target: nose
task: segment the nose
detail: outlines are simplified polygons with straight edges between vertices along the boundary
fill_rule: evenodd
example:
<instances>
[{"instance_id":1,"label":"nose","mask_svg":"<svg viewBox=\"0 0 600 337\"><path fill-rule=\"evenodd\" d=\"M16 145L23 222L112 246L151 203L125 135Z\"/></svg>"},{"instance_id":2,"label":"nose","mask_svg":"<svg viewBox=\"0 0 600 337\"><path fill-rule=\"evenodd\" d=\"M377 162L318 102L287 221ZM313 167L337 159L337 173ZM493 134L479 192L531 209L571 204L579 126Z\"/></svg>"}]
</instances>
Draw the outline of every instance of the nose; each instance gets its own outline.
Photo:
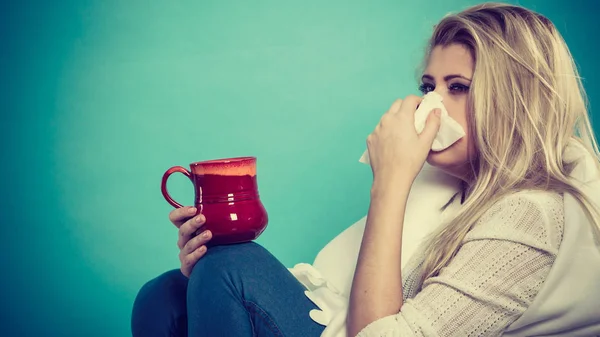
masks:
<instances>
[{"instance_id":1,"label":"nose","mask_svg":"<svg viewBox=\"0 0 600 337\"><path fill-rule=\"evenodd\" d=\"M441 88L439 90L435 90L433 91L440 95L444 100L446 97L447 92Z\"/></svg>"}]
</instances>

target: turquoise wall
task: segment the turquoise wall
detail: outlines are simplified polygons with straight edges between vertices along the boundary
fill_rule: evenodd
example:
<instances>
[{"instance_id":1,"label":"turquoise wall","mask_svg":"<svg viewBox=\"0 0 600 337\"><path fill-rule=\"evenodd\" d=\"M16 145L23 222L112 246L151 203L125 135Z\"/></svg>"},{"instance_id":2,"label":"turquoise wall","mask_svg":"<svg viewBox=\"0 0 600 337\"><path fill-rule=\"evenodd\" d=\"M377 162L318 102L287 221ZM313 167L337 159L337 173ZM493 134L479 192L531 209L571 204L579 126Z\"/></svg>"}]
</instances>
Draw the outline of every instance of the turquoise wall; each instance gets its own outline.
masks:
<instances>
[{"instance_id":1,"label":"turquoise wall","mask_svg":"<svg viewBox=\"0 0 600 337\"><path fill-rule=\"evenodd\" d=\"M137 290L145 281L166 270L178 267L176 233L166 217L171 209L159 192L159 179L168 167L212 158L251 155L259 157L259 187L271 219L268 229L259 240L288 266L298 262L310 262L321 247L344 228L367 213L370 179L370 169L356 162L365 147L365 138L394 99L417 91L413 76L432 25L447 12L461 9L478 1L429 1L425 6L416 1L170 1L76 1L0 4L0 93L2 156L2 227L0 336L128 336L130 309ZM592 0L574 5L560 1L520 1L554 20L571 46L589 91L592 107L600 104L598 80L597 47L586 40L600 31ZM192 185L181 175L173 177L169 186L175 198L188 205L192 200Z\"/></svg>"}]
</instances>

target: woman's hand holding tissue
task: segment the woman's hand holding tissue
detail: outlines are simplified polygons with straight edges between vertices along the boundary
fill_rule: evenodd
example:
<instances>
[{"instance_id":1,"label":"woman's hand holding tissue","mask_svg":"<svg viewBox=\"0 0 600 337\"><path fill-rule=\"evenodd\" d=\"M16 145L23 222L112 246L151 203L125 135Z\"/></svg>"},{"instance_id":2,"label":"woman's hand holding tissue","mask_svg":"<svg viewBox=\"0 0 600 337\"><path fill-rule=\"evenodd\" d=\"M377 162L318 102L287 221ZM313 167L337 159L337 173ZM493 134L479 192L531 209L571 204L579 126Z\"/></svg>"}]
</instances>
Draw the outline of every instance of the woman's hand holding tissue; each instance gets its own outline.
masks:
<instances>
[{"instance_id":1,"label":"woman's hand holding tissue","mask_svg":"<svg viewBox=\"0 0 600 337\"><path fill-rule=\"evenodd\" d=\"M426 125L422 132L418 134L415 127L415 112L422 99L416 96L409 96L404 100L397 100L383 117L367 141L370 162L374 177L371 195L371 201L352 285L347 325L349 335L355 336L370 323L384 317L398 313L403 305L401 270L402 239L404 216L409 193L413 183L426 160L441 123L439 114L429 113Z\"/></svg>"},{"instance_id":2,"label":"woman's hand holding tissue","mask_svg":"<svg viewBox=\"0 0 600 337\"><path fill-rule=\"evenodd\" d=\"M388 186L390 182L400 180L410 185L419 173L425 162L440 126L439 108L432 111L429 116L425 127L419 135L414 126L414 114L422 98L410 95L403 100L399 99L394 102L375 129L367 138L369 157L374 176L374 184L381 182Z\"/></svg>"}]
</instances>

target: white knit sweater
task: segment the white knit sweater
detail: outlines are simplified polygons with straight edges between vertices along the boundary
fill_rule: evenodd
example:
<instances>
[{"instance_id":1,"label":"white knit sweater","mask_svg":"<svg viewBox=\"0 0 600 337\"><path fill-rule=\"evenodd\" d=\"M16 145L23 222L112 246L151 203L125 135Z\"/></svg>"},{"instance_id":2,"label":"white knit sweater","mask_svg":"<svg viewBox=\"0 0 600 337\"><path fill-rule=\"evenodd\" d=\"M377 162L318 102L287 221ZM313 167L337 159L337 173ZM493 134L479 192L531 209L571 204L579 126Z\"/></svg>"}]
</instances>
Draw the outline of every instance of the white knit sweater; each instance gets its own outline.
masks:
<instances>
[{"instance_id":1,"label":"white knit sweater","mask_svg":"<svg viewBox=\"0 0 600 337\"><path fill-rule=\"evenodd\" d=\"M564 221L562 196L550 192L522 191L504 198L487 211L465 238L457 254L438 276L425 280L421 289L418 281L424 256L422 249L416 251L404 270L403 285L404 303L400 313L374 321L359 333L358 337L381 336L498 336L527 309L536 296L552 266L562 238Z\"/></svg>"},{"instance_id":2,"label":"white knit sweater","mask_svg":"<svg viewBox=\"0 0 600 337\"><path fill-rule=\"evenodd\" d=\"M571 196L538 191L522 191L502 199L486 213L464 239L458 253L446 268L436 277L426 280L420 290L418 285L423 257L422 238L441 223L452 217L456 208L452 207L439 214L439 210L458 189L457 182L437 169L426 165L416 180L408 199L403 232L402 263L404 304L399 313L374 321L359 333L360 337L420 336L502 336L513 337L536 336L572 337L579 336L600 336L600 289L600 245L593 232L593 225L577 201ZM347 337L346 323L352 279L366 222L364 217L338 235L321 250L312 264L300 263L289 270L306 288L305 295L319 307L309 312L311 319L326 326L321 337ZM576 141L572 141L564 154L564 161L578 163L569 178L592 203L600 208L600 172L596 160Z\"/></svg>"}]
</instances>

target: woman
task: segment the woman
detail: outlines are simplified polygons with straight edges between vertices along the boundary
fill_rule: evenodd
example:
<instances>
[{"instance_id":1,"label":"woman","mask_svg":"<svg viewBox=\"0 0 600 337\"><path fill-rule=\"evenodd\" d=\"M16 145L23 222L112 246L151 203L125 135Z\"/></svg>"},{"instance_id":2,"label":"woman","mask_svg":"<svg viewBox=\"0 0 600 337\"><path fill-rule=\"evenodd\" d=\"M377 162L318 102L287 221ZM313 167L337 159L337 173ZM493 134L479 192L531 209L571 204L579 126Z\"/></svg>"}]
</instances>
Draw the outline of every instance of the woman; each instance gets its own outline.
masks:
<instances>
[{"instance_id":1,"label":"woman","mask_svg":"<svg viewBox=\"0 0 600 337\"><path fill-rule=\"evenodd\" d=\"M579 232L598 234L600 222L588 189L572 177L573 171L580 175L582 165L568 154L575 151L588 162L585 177L598 182L598 149L587 114L584 92L571 56L559 33L549 19L521 7L501 4L483 4L445 18L436 26L427 51L420 90L424 93L434 91L441 95L449 115L463 127L467 135L442 152L429 151L440 126L439 113L433 110L421 135L414 130L414 113L422 98L412 96L394 102L367 141L373 176L371 202L354 277L345 327L349 336L475 336L598 333L599 322L588 318L572 318L567 311L564 320L541 319L543 310L536 309L555 283L557 263L565 259L563 252L577 252L578 244L562 247L570 227L586 223ZM319 336L325 327L312 321L307 313L317 307L303 295L304 288L270 253L254 243L215 247L207 251L204 244L210 240L210 231L194 236L206 219L202 216L190 218L196 209L186 207L172 211L169 218L179 229L181 271L171 271L147 283L137 296L132 319L133 336ZM464 188L456 215L433 234L424 249L413 257L404 271L400 263L404 214L411 185L425 162L463 180ZM566 222L567 204L586 214L574 224ZM575 297L573 307L586 304L586 297ZM597 245L586 256L598 258Z\"/></svg>"}]
</instances>

